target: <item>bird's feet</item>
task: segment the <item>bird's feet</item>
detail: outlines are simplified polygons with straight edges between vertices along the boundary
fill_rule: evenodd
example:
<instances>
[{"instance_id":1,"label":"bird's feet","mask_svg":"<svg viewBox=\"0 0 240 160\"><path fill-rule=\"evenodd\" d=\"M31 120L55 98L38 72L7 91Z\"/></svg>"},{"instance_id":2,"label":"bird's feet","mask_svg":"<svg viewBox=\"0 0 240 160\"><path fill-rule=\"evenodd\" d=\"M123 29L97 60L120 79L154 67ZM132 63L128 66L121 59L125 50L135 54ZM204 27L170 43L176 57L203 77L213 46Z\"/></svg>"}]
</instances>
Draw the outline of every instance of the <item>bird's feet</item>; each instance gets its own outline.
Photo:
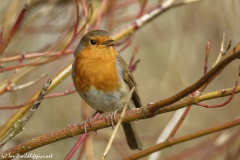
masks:
<instances>
[{"instance_id":1,"label":"bird's feet","mask_svg":"<svg viewBox=\"0 0 240 160\"><path fill-rule=\"evenodd\" d=\"M110 113L109 115L105 117L106 123L110 117L112 127L113 131L115 126L114 123L116 116L118 110L116 109L115 111Z\"/></svg>"},{"instance_id":2,"label":"bird's feet","mask_svg":"<svg viewBox=\"0 0 240 160\"><path fill-rule=\"evenodd\" d=\"M104 112L100 111L97 110L91 117L81 123L81 125L84 124L84 130L86 134L87 132L87 124L88 122L91 128L92 121L94 120L93 117L95 117L97 113L101 113L100 114Z\"/></svg>"},{"instance_id":3,"label":"bird's feet","mask_svg":"<svg viewBox=\"0 0 240 160\"><path fill-rule=\"evenodd\" d=\"M81 123L82 126L84 123L84 132L87 133L87 124L88 122L91 127L92 120L93 122L92 117L89 118Z\"/></svg>"}]
</instances>

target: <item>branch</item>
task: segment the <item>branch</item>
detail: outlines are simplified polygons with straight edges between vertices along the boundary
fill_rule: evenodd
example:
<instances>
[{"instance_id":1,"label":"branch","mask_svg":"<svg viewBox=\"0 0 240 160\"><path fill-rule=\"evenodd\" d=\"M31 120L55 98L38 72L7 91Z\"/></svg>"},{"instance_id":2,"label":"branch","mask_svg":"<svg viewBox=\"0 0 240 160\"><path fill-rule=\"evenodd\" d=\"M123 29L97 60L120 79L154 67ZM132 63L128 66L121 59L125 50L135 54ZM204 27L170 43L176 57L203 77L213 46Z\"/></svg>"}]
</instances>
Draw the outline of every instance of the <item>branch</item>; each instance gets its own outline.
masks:
<instances>
[{"instance_id":1,"label":"branch","mask_svg":"<svg viewBox=\"0 0 240 160\"><path fill-rule=\"evenodd\" d=\"M240 125L240 119L238 119L219 125L206 129L202 130L179 137L168 140L165 141L154 146L137 153L134 154L130 156L123 159L124 160L129 160L138 159L143 157L151 153L165 148L170 147L176 144L191 140L196 138L204 136L212 133L233 127L237 125Z\"/></svg>"},{"instance_id":2,"label":"branch","mask_svg":"<svg viewBox=\"0 0 240 160\"><path fill-rule=\"evenodd\" d=\"M160 109L163 108L163 107L174 103L186 96L192 93L197 90L201 87L203 86L207 86L226 66L234 60L240 58L240 43L238 43L236 47L221 61L207 73L195 83L192 85L183 90L176 94L168 98L155 103L151 106L147 108L147 115L151 114L153 117L156 113L155 112ZM144 112L143 114L145 114Z\"/></svg>"},{"instance_id":3,"label":"branch","mask_svg":"<svg viewBox=\"0 0 240 160\"><path fill-rule=\"evenodd\" d=\"M170 2L169 0L168 1L171 3L165 3L160 6L155 7L151 12L145 14L139 18L134 21L129 25L125 28L120 31L115 35L114 34L113 39L117 41L117 40L121 39L134 32L140 28L142 28L142 27L150 22L164 12L170 9L180 6L192 3L192 2L196 2L201 0L190 0L177 3Z\"/></svg>"},{"instance_id":4,"label":"branch","mask_svg":"<svg viewBox=\"0 0 240 160\"><path fill-rule=\"evenodd\" d=\"M126 28L122 30L118 33L113 36L116 41L121 39L125 37L129 34L130 34L134 31L142 27L143 25L137 25L137 21L140 21L141 23L142 24L147 24L147 22L149 22L168 9L183 5L187 4L185 3L187 2L181 2L172 6L169 6L169 8L156 7L152 12L145 14L142 17L130 24L130 26L124 27ZM17 120L21 115L25 114L28 109L29 109L30 105L26 105L15 113L12 116L7 122L5 125L0 128L0 137L1 137L8 131L11 126L11 124ZM71 64L67 64L69 65L66 65L63 71L56 76L53 81L53 84L50 86L49 91L56 87L61 81L62 80L71 73ZM31 101L35 99L36 99L37 95L37 93L36 93L28 100ZM83 0L81 1L83 5L85 1ZM5 69L0 69L0 72L4 70ZM84 10L85 12L86 7L85 5ZM94 17L92 19L94 22ZM63 53L62 51L61 55ZM35 63L34 63L35 65L37 64Z\"/></svg>"},{"instance_id":5,"label":"branch","mask_svg":"<svg viewBox=\"0 0 240 160\"><path fill-rule=\"evenodd\" d=\"M0 137L1 137L11 128L12 124L16 121L23 115L31 108L31 104L27 104L27 105L23 107L13 114L9 120L0 128ZM53 79L52 84L49 88L47 92L49 92L56 87L58 83L59 83L66 77L71 73L72 63L72 62L66 66L64 70L63 70ZM38 91L27 101L32 101L36 99L38 95L39 91Z\"/></svg>"},{"instance_id":6,"label":"branch","mask_svg":"<svg viewBox=\"0 0 240 160\"><path fill-rule=\"evenodd\" d=\"M110 138L107 146L102 156L101 160L104 160L107 155L108 152L113 142L114 138L115 137L118 130L120 126L120 124L121 124L124 117L124 115L126 111L127 107L132 96L132 94L135 89L135 88L134 86L131 90L130 94L129 92L128 98L124 107L122 111L119 119L116 126L115 127L111 137Z\"/></svg>"},{"instance_id":7,"label":"branch","mask_svg":"<svg viewBox=\"0 0 240 160\"><path fill-rule=\"evenodd\" d=\"M57 131L52 132L32 139L28 141L18 145L3 152L0 155L7 155L11 152L11 155L19 154L23 154L30 151L45 145L50 144L63 139L70 138L77 135L86 133L85 132L85 128L83 123L82 125L76 124L78 125L72 125ZM223 92L216 91L197 96L192 99L188 97L180 102L170 106L167 106L161 109L161 113L159 111L159 115L160 114L172 111L177 109L182 108L185 106L194 104L198 101L201 101L210 99L218 97L222 97L230 95L233 91L233 88L228 89L222 90ZM141 120L139 119L144 119L149 118L145 116L147 115L143 115L144 110L146 106L137 109L133 109L125 113L123 121L123 123L128 122L130 122L136 119ZM106 118L99 118L99 119L92 121L91 125L87 125L87 131L95 131L99 129L106 128L111 126L111 120L106 121ZM235 120L237 121L232 121L222 125L219 125L223 127L221 128L217 127L213 127L212 130L208 129L208 131L202 131L194 133L193 135L197 133L198 134L203 133L200 136L211 133L234 126L240 124L240 120ZM236 88L236 92L240 92L240 86ZM116 121L120 120L119 119L119 114L117 114L116 117ZM189 138L186 140L190 140L190 137L186 136L182 136ZM197 137L193 137L191 138L195 138ZM181 139L183 138L179 138L177 139Z\"/></svg>"},{"instance_id":8,"label":"branch","mask_svg":"<svg viewBox=\"0 0 240 160\"><path fill-rule=\"evenodd\" d=\"M1 56L5 49L8 45L13 36L18 28L23 19L28 8L28 3L26 3L26 4L18 16L18 17L14 25L13 26L11 31L5 42L3 42L0 46L0 56ZM2 33L3 35L3 32Z\"/></svg>"},{"instance_id":9,"label":"branch","mask_svg":"<svg viewBox=\"0 0 240 160\"><path fill-rule=\"evenodd\" d=\"M48 80L46 84L43 87L40 93L39 94L37 99L32 106L25 116L24 116L20 119L19 119L15 122L13 124L9 131L0 139L0 148L10 140L23 130L25 125L31 118L37 110L46 93L48 89L51 84L52 81L50 80Z\"/></svg>"}]
</instances>

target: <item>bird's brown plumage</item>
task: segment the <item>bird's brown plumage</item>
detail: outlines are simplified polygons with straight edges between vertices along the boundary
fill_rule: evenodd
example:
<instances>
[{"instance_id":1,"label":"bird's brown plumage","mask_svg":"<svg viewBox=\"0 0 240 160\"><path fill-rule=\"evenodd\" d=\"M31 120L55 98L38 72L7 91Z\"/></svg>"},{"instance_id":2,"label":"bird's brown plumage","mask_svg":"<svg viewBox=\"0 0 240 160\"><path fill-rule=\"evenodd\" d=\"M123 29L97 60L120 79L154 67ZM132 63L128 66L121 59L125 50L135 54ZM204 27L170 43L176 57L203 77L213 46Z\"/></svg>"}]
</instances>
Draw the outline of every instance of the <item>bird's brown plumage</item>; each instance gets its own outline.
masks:
<instances>
[{"instance_id":1,"label":"bird's brown plumage","mask_svg":"<svg viewBox=\"0 0 240 160\"><path fill-rule=\"evenodd\" d=\"M90 106L99 111L103 112L116 110L121 111L123 107L127 102L126 101L131 89L135 86L135 89L132 96L132 100L136 108L141 107L141 102L139 96L138 91L136 87L137 85L132 74L129 70L125 62L117 52L113 46L113 41L109 33L105 31L101 30L96 30L88 33L83 36L79 44L74 53L75 60L72 66L72 76L75 87L79 94ZM142 144L138 136L133 122L122 124L130 149L142 149Z\"/></svg>"}]
</instances>

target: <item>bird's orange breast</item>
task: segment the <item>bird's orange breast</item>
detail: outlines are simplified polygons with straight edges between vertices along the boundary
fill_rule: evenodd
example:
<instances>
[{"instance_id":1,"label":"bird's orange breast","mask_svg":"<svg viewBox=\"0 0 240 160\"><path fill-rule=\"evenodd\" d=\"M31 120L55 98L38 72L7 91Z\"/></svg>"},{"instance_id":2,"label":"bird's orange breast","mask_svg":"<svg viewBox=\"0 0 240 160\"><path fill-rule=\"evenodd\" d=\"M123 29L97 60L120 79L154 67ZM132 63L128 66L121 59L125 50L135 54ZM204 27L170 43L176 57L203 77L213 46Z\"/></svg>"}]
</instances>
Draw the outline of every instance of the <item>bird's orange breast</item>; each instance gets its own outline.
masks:
<instances>
[{"instance_id":1,"label":"bird's orange breast","mask_svg":"<svg viewBox=\"0 0 240 160\"><path fill-rule=\"evenodd\" d=\"M117 71L116 62L116 57L117 53L115 49L112 47L105 47L107 48L103 48L100 50L88 50L88 48L83 49L76 57L75 66L75 85L78 91L83 92L83 93L88 91L92 85L93 86L97 89L106 92L110 92L120 87L120 82Z\"/></svg>"}]
</instances>

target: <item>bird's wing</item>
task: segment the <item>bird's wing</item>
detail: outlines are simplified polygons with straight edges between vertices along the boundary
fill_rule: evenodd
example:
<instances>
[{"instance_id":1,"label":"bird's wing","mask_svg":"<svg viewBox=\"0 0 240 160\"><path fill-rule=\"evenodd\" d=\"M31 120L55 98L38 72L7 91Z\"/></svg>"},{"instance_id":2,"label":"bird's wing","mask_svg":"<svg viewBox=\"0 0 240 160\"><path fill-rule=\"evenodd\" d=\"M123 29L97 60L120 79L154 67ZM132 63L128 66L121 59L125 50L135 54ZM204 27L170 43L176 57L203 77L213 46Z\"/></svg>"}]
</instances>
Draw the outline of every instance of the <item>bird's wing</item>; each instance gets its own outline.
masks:
<instances>
[{"instance_id":1,"label":"bird's wing","mask_svg":"<svg viewBox=\"0 0 240 160\"><path fill-rule=\"evenodd\" d=\"M125 82L128 86L130 90L135 86L135 89L132 96L132 99L135 106L136 107L138 108L142 106L141 101L139 97L139 94L137 89L137 85L132 74L129 70L127 65L120 55L117 55L117 60L119 63L122 69L122 75Z\"/></svg>"}]
</instances>

